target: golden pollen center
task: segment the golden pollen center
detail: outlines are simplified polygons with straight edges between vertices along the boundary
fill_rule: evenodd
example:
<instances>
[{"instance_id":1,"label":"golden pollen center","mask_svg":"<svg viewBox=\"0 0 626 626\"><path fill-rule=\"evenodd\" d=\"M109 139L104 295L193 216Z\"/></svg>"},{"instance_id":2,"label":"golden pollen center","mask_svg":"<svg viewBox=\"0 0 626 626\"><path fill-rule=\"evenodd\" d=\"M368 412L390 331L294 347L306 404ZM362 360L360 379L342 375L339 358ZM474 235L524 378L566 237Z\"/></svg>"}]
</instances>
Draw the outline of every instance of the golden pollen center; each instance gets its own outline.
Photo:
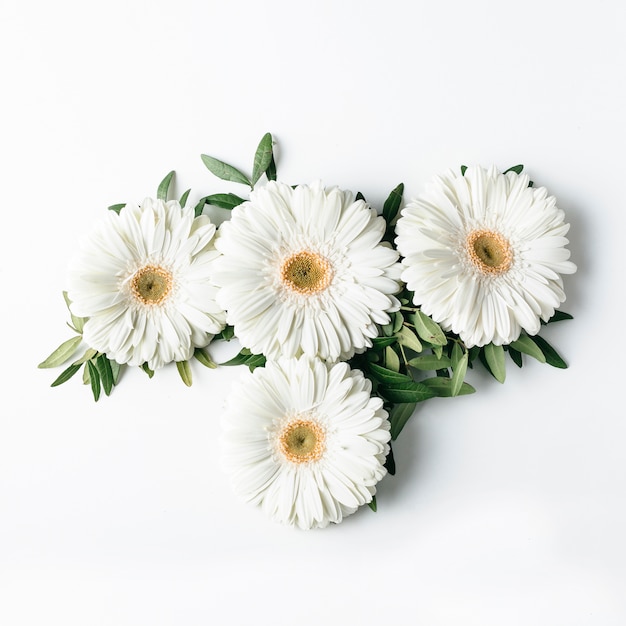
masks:
<instances>
[{"instance_id":1,"label":"golden pollen center","mask_svg":"<svg viewBox=\"0 0 626 626\"><path fill-rule=\"evenodd\" d=\"M309 295L323 291L329 286L333 276L332 267L329 261L324 257L317 253L308 251L301 251L290 256L284 260L280 269L280 274L283 284L298 293Z\"/></svg>"},{"instance_id":2,"label":"golden pollen center","mask_svg":"<svg viewBox=\"0 0 626 626\"><path fill-rule=\"evenodd\" d=\"M133 276L131 282L131 289L134 296L142 303L148 305L158 305L164 302L172 291L173 283L173 277L170 271L158 266L147 265L136 272Z\"/></svg>"},{"instance_id":3,"label":"golden pollen center","mask_svg":"<svg viewBox=\"0 0 626 626\"><path fill-rule=\"evenodd\" d=\"M470 233L467 238L466 247L469 257L472 262L483 274L492 275L496 275L504 273L510 269L513 259L513 254L511 246L508 240L500 234L496 232L487 230L477 230Z\"/></svg>"},{"instance_id":4,"label":"golden pollen center","mask_svg":"<svg viewBox=\"0 0 626 626\"><path fill-rule=\"evenodd\" d=\"M299 419L288 424L284 429L280 435L279 441L281 450L286 459L294 463L305 463L319 460L323 455L325 448L325 435L321 426L316 422L311 420Z\"/></svg>"}]
</instances>

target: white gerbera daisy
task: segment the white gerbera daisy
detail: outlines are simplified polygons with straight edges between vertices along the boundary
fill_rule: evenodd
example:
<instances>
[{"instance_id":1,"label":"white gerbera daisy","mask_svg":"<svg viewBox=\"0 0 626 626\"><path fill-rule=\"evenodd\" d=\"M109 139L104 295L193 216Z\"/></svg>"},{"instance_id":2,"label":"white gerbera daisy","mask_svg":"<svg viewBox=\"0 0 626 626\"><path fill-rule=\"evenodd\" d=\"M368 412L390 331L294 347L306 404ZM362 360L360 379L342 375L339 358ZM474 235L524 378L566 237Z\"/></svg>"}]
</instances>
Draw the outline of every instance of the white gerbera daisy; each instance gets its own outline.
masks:
<instances>
[{"instance_id":1,"label":"white gerbera daisy","mask_svg":"<svg viewBox=\"0 0 626 626\"><path fill-rule=\"evenodd\" d=\"M221 288L218 299L242 344L255 353L264 353L268 358L293 357L305 354L331 361L347 358L371 346L371 338L378 336L376 325L389 323L388 312L396 310L399 304L393 294L399 291L400 266L397 252L390 246L380 243L385 231L385 221L362 200L355 200L351 193L335 188L325 189L320 182L293 188L285 184L270 181L265 187L253 192L249 201L234 209L231 220L221 226L215 246L224 254L218 265L214 278Z\"/></svg>"},{"instance_id":2,"label":"white gerbera daisy","mask_svg":"<svg viewBox=\"0 0 626 626\"><path fill-rule=\"evenodd\" d=\"M346 363L329 365L317 358L302 357L298 359L280 359L245 375L230 395L222 418L223 465L231 475L234 490L247 501L261 506L264 512L279 522L304 528L320 527L339 522L362 505L371 501L378 483L386 473L384 462L389 450L390 426L380 398L371 397L371 384L359 370L351 370Z\"/></svg>"},{"instance_id":3,"label":"white gerbera daisy","mask_svg":"<svg viewBox=\"0 0 626 626\"><path fill-rule=\"evenodd\" d=\"M184 361L192 356L194 348L206 346L225 325L225 314L215 299L217 289L211 282L213 264L219 255L213 244L216 228L205 215L194 218L193 208L182 208L177 201L165 202L148 198L140 205L128 204L118 214L111 210L82 244L80 252L70 266L68 291L72 314L90 319L84 324L83 338L88 345L118 362L138 366L146 362L151 369L156 369L171 361Z\"/></svg>"},{"instance_id":4,"label":"white gerbera daisy","mask_svg":"<svg viewBox=\"0 0 626 626\"><path fill-rule=\"evenodd\" d=\"M507 344L517 339L523 330L532 335L540 330L540 320L547 321L565 298L561 275L575 272L576 267L569 259L566 235L570 225L564 223L564 213L556 207L556 200L542 187L529 187L529 176L509 172L502 174L494 168L469 167L464 174L452 172L437 178L420 198L409 203L402 212L396 228L398 249L404 258L402 278L414 293L414 302L445 329L458 333L468 347L489 344Z\"/></svg>"}]
</instances>

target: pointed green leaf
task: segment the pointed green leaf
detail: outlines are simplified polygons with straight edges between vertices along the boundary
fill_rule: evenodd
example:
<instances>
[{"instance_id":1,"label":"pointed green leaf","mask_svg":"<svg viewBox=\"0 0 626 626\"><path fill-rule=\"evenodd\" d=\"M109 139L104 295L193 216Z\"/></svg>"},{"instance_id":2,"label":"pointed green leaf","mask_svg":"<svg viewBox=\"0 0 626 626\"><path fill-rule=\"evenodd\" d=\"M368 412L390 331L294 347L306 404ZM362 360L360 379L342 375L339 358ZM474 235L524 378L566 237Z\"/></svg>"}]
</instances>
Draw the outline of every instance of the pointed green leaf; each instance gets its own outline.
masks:
<instances>
[{"instance_id":1,"label":"pointed green leaf","mask_svg":"<svg viewBox=\"0 0 626 626\"><path fill-rule=\"evenodd\" d=\"M446 345L447 341L445 334L438 324L420 310L419 310L414 313L413 318L414 325L419 337L433 345Z\"/></svg>"},{"instance_id":2,"label":"pointed green leaf","mask_svg":"<svg viewBox=\"0 0 626 626\"><path fill-rule=\"evenodd\" d=\"M67 307L71 317L72 327L78 334L82 334L85 322L89 319L85 317L79 317L74 315L71 310L71 302L67 292L63 290L63 296Z\"/></svg>"},{"instance_id":3,"label":"pointed green leaf","mask_svg":"<svg viewBox=\"0 0 626 626\"><path fill-rule=\"evenodd\" d=\"M513 172L519 175L520 174L522 173L524 166L521 164L517 165L516 165L509 168L503 172L505 174L509 172Z\"/></svg>"},{"instance_id":4,"label":"pointed green leaf","mask_svg":"<svg viewBox=\"0 0 626 626\"><path fill-rule=\"evenodd\" d=\"M189 387L192 385L192 374L190 366L188 361L177 361L176 364L177 369L180 376L185 385Z\"/></svg>"},{"instance_id":5,"label":"pointed green leaf","mask_svg":"<svg viewBox=\"0 0 626 626\"><path fill-rule=\"evenodd\" d=\"M546 322L542 322L542 324L547 324L560 321L567 320L572 320L573 316L567 313L562 311L556 310L552 317Z\"/></svg>"},{"instance_id":6,"label":"pointed green leaf","mask_svg":"<svg viewBox=\"0 0 626 626\"><path fill-rule=\"evenodd\" d=\"M522 354L518 351L513 348L509 345L507 351L509 355L515 364L520 368L523 366Z\"/></svg>"},{"instance_id":7,"label":"pointed green leaf","mask_svg":"<svg viewBox=\"0 0 626 626\"><path fill-rule=\"evenodd\" d=\"M373 349L380 349L392 345L397 342L397 339L394 335L389 337L377 337L372 339L372 345Z\"/></svg>"},{"instance_id":8,"label":"pointed green leaf","mask_svg":"<svg viewBox=\"0 0 626 626\"><path fill-rule=\"evenodd\" d=\"M194 357L202 364L208 368L213 369L217 368L217 364L211 359L206 349L196 348L194 351Z\"/></svg>"},{"instance_id":9,"label":"pointed green leaf","mask_svg":"<svg viewBox=\"0 0 626 626\"><path fill-rule=\"evenodd\" d=\"M361 200L365 202L367 201L362 193L363 192L358 191L356 194L355 199L356 201L360 201Z\"/></svg>"},{"instance_id":10,"label":"pointed green leaf","mask_svg":"<svg viewBox=\"0 0 626 626\"><path fill-rule=\"evenodd\" d=\"M141 365L141 369L147 374L150 379L154 376L154 370L152 370L149 366L147 362Z\"/></svg>"},{"instance_id":11,"label":"pointed green leaf","mask_svg":"<svg viewBox=\"0 0 626 626\"><path fill-rule=\"evenodd\" d=\"M230 165L212 157L202 154L201 158L206 167L217 177L223 180L244 184L253 187L252 182L242 172Z\"/></svg>"},{"instance_id":12,"label":"pointed green leaf","mask_svg":"<svg viewBox=\"0 0 626 626\"><path fill-rule=\"evenodd\" d=\"M277 171L275 159L273 155L272 154L272 158L266 170L266 176L269 181L276 181L277 179Z\"/></svg>"},{"instance_id":13,"label":"pointed green leaf","mask_svg":"<svg viewBox=\"0 0 626 626\"><path fill-rule=\"evenodd\" d=\"M391 435L392 441L396 439L408 421L414 413L417 405L413 402L407 403L400 403L393 406L389 412L389 419L391 426Z\"/></svg>"},{"instance_id":14,"label":"pointed green leaf","mask_svg":"<svg viewBox=\"0 0 626 626\"><path fill-rule=\"evenodd\" d=\"M463 382L456 394L453 393L454 389L453 388L452 379L449 377L436 376L420 381L422 384L430 389L435 393L437 397L448 397L464 395L475 393L475 389L467 383Z\"/></svg>"},{"instance_id":15,"label":"pointed green leaf","mask_svg":"<svg viewBox=\"0 0 626 626\"><path fill-rule=\"evenodd\" d=\"M395 384L392 386L378 386L378 393L390 402L395 403L415 403L424 401L437 395L433 390L421 383L412 381L402 384Z\"/></svg>"},{"instance_id":16,"label":"pointed green leaf","mask_svg":"<svg viewBox=\"0 0 626 626\"><path fill-rule=\"evenodd\" d=\"M398 343L404 347L406 347L418 353L422 351L423 347L417 336L411 329L406 326L402 326L396 335L398 338Z\"/></svg>"},{"instance_id":17,"label":"pointed green leaf","mask_svg":"<svg viewBox=\"0 0 626 626\"><path fill-rule=\"evenodd\" d=\"M51 385L51 387L55 387L60 385L67 381L79 371L81 366L80 364L72 364L61 373L54 381Z\"/></svg>"},{"instance_id":18,"label":"pointed green leaf","mask_svg":"<svg viewBox=\"0 0 626 626\"><path fill-rule=\"evenodd\" d=\"M391 346L385 347L385 364L387 368L395 372L399 372L400 366L400 360L397 354Z\"/></svg>"},{"instance_id":19,"label":"pointed green leaf","mask_svg":"<svg viewBox=\"0 0 626 626\"><path fill-rule=\"evenodd\" d=\"M451 366L451 359L445 356L438 357L433 354L426 354L428 355L423 355L413 358L408 361L408 365L422 371L434 371L447 368Z\"/></svg>"},{"instance_id":20,"label":"pointed green leaf","mask_svg":"<svg viewBox=\"0 0 626 626\"><path fill-rule=\"evenodd\" d=\"M168 194L170 185L173 177L176 171L170 171L161 182L158 187L157 192L157 199L167 202Z\"/></svg>"},{"instance_id":21,"label":"pointed green leaf","mask_svg":"<svg viewBox=\"0 0 626 626\"><path fill-rule=\"evenodd\" d=\"M412 382L412 379L408 376L396 372L390 369L381 366L371 362L368 366L368 372L377 380L382 383L388 384Z\"/></svg>"},{"instance_id":22,"label":"pointed green leaf","mask_svg":"<svg viewBox=\"0 0 626 626\"><path fill-rule=\"evenodd\" d=\"M396 468L392 445L389 442L389 451L386 458L384 466L386 468L389 475L395 475L396 471Z\"/></svg>"},{"instance_id":23,"label":"pointed green leaf","mask_svg":"<svg viewBox=\"0 0 626 626\"><path fill-rule=\"evenodd\" d=\"M272 136L270 133L266 133L261 140L257 148L254 159L251 183L254 186L270 165L273 155L273 145Z\"/></svg>"},{"instance_id":24,"label":"pointed green leaf","mask_svg":"<svg viewBox=\"0 0 626 626\"><path fill-rule=\"evenodd\" d=\"M114 379L110 361L103 353L95 359L95 364L98 370L103 388L106 395L109 396L114 385Z\"/></svg>"},{"instance_id":25,"label":"pointed green leaf","mask_svg":"<svg viewBox=\"0 0 626 626\"><path fill-rule=\"evenodd\" d=\"M533 338L542 351L546 358L546 363L554 367L562 369L567 369L568 365L558 353L546 340L539 336L534 336Z\"/></svg>"},{"instance_id":26,"label":"pointed green leaf","mask_svg":"<svg viewBox=\"0 0 626 626\"><path fill-rule=\"evenodd\" d=\"M90 382L93 395L95 401L97 402L99 399L101 391L101 382L99 373L92 360L86 362L88 369Z\"/></svg>"},{"instance_id":27,"label":"pointed green leaf","mask_svg":"<svg viewBox=\"0 0 626 626\"><path fill-rule=\"evenodd\" d=\"M229 341L234 338L234 327L228 324L219 334L215 335L214 340L220 340Z\"/></svg>"},{"instance_id":28,"label":"pointed green leaf","mask_svg":"<svg viewBox=\"0 0 626 626\"><path fill-rule=\"evenodd\" d=\"M510 347L517 351L530 356L542 363L546 363L546 357L536 343L533 338L523 333L517 340L511 342Z\"/></svg>"},{"instance_id":29,"label":"pointed green leaf","mask_svg":"<svg viewBox=\"0 0 626 626\"><path fill-rule=\"evenodd\" d=\"M396 218L401 205L404 188L404 184L400 183L392 191L383 206L382 215L388 225L392 224Z\"/></svg>"},{"instance_id":30,"label":"pointed green leaf","mask_svg":"<svg viewBox=\"0 0 626 626\"><path fill-rule=\"evenodd\" d=\"M113 385L117 385L119 380L120 374L122 369L120 364L113 360L109 360L113 376Z\"/></svg>"},{"instance_id":31,"label":"pointed green leaf","mask_svg":"<svg viewBox=\"0 0 626 626\"><path fill-rule=\"evenodd\" d=\"M246 201L242 198L232 193L226 193L224 194L213 194L204 198L205 203L210 205L229 210L230 210Z\"/></svg>"},{"instance_id":32,"label":"pointed green leaf","mask_svg":"<svg viewBox=\"0 0 626 626\"><path fill-rule=\"evenodd\" d=\"M458 360L453 370L453 373L451 381L452 390L452 396L456 396L460 393L467 370L469 356L467 352L464 352L462 356Z\"/></svg>"},{"instance_id":33,"label":"pointed green leaf","mask_svg":"<svg viewBox=\"0 0 626 626\"><path fill-rule=\"evenodd\" d=\"M506 377L505 360L505 353L503 347L500 345L494 345L492 342L483 347L485 360L489 370L492 374L500 383L504 383Z\"/></svg>"},{"instance_id":34,"label":"pointed green leaf","mask_svg":"<svg viewBox=\"0 0 626 626\"><path fill-rule=\"evenodd\" d=\"M94 349L88 348L78 360L74 361L74 365L81 365L92 359L98 355L98 352Z\"/></svg>"},{"instance_id":35,"label":"pointed green leaf","mask_svg":"<svg viewBox=\"0 0 626 626\"><path fill-rule=\"evenodd\" d=\"M186 205L191 189L187 189L182 195L179 201L180 206L184 208Z\"/></svg>"},{"instance_id":36,"label":"pointed green leaf","mask_svg":"<svg viewBox=\"0 0 626 626\"><path fill-rule=\"evenodd\" d=\"M377 511L376 496L374 495L371 500L372 501L368 502L368 505L371 510L375 512Z\"/></svg>"},{"instance_id":37,"label":"pointed green leaf","mask_svg":"<svg viewBox=\"0 0 626 626\"><path fill-rule=\"evenodd\" d=\"M126 206L126 203L119 203L112 205L108 206L108 210L114 211L115 213L119 214L122 209Z\"/></svg>"},{"instance_id":38,"label":"pointed green leaf","mask_svg":"<svg viewBox=\"0 0 626 626\"><path fill-rule=\"evenodd\" d=\"M76 351L82 340L82 336L79 335L65 341L43 361L39 363L38 368L51 368L59 366L71 358Z\"/></svg>"},{"instance_id":39,"label":"pointed green leaf","mask_svg":"<svg viewBox=\"0 0 626 626\"><path fill-rule=\"evenodd\" d=\"M462 176L464 176L467 169L467 166L463 165L461 165L460 168Z\"/></svg>"}]
</instances>

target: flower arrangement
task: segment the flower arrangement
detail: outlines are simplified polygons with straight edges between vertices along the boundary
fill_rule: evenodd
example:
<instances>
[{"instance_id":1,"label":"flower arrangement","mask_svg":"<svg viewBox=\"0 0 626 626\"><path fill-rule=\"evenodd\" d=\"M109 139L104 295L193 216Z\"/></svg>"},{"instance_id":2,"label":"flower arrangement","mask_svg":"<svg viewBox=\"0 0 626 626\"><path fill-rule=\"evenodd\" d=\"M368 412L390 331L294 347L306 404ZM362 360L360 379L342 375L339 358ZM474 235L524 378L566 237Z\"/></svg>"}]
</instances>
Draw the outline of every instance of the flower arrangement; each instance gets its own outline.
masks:
<instances>
[{"instance_id":1,"label":"flower arrangement","mask_svg":"<svg viewBox=\"0 0 626 626\"><path fill-rule=\"evenodd\" d=\"M527 356L560 369L568 366L559 354L540 334L543 325L572 317L557 308L565 301L562 275L576 272L569 253L565 217L545 188L535 186L519 164L506 170L462 166L434 179L421 196L403 205L403 183L393 189L379 212L363 196L318 182L294 186L278 181L273 137L267 132L256 149L251 176L214 157L202 154L202 160L213 176L249 187L247 197L225 192L204 196L193 208L187 204L190 189L177 200L169 199L173 171L159 184L155 198L112 206L82 243L69 268L68 289L64 293L74 334L38 366L47 369L67 364L51 386L67 382L80 371L95 400L112 393L123 367L138 366L150 376L173 362L185 384L192 385L191 359L208 367L243 366L243 375L228 397L222 419L222 461L236 492L279 522L305 529L340 522L365 504L376 511L376 485L387 474L396 473L392 445L419 404L432 398L461 396L476 391L465 380L468 369L483 366L498 382L505 382L507 357L520 368ZM236 340L241 344L237 356L218 366L207 349L212 342ZM231 210L230 218L217 227L203 211L207 205Z\"/></svg>"}]
</instances>

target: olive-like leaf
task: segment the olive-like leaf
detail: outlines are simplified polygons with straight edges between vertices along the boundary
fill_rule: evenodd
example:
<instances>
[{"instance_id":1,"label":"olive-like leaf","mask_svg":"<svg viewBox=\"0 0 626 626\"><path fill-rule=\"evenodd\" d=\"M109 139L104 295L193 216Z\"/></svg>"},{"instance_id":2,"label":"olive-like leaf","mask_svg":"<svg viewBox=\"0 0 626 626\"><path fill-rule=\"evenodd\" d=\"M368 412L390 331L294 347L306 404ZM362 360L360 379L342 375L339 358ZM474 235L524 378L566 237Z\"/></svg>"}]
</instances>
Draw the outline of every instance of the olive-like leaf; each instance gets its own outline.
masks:
<instances>
[{"instance_id":1,"label":"olive-like leaf","mask_svg":"<svg viewBox=\"0 0 626 626\"><path fill-rule=\"evenodd\" d=\"M95 364L98 370L103 388L106 395L109 396L114 385L114 379L110 361L103 353L95 359Z\"/></svg>"},{"instance_id":2,"label":"olive-like leaf","mask_svg":"<svg viewBox=\"0 0 626 626\"><path fill-rule=\"evenodd\" d=\"M177 361L176 364L177 369L180 376L185 385L189 387L192 385L192 374L189 362L185 360L186 361Z\"/></svg>"},{"instance_id":3,"label":"olive-like leaf","mask_svg":"<svg viewBox=\"0 0 626 626\"><path fill-rule=\"evenodd\" d=\"M377 392L390 402L395 403L415 403L424 401L437 395L433 390L419 382L412 381L407 383L382 386L379 386Z\"/></svg>"},{"instance_id":4,"label":"olive-like leaf","mask_svg":"<svg viewBox=\"0 0 626 626\"><path fill-rule=\"evenodd\" d=\"M467 369L469 356L467 352L464 352L462 356L457 360L453 369L452 382L452 395L456 396L460 393Z\"/></svg>"},{"instance_id":5,"label":"olive-like leaf","mask_svg":"<svg viewBox=\"0 0 626 626\"><path fill-rule=\"evenodd\" d=\"M546 322L542 322L542 324L547 324L560 321L567 320L572 320L573 316L565 312L558 310L557 309L550 319Z\"/></svg>"},{"instance_id":6,"label":"olive-like leaf","mask_svg":"<svg viewBox=\"0 0 626 626\"><path fill-rule=\"evenodd\" d=\"M97 402L99 399L101 391L101 381L99 373L97 368L95 364L91 360L86 363L88 370L92 393L95 401Z\"/></svg>"},{"instance_id":7,"label":"olive-like leaf","mask_svg":"<svg viewBox=\"0 0 626 626\"><path fill-rule=\"evenodd\" d=\"M534 336L533 339L539 346L546 358L546 363L554 367L562 369L567 369L568 365L558 353L546 340L539 336Z\"/></svg>"},{"instance_id":8,"label":"olive-like leaf","mask_svg":"<svg viewBox=\"0 0 626 626\"><path fill-rule=\"evenodd\" d=\"M118 214L119 214L122 209L126 206L126 203L117 203L119 204L115 204L108 206L108 210L110 210Z\"/></svg>"},{"instance_id":9,"label":"olive-like leaf","mask_svg":"<svg viewBox=\"0 0 626 626\"><path fill-rule=\"evenodd\" d=\"M202 364L206 367L212 369L217 368L217 364L211 359L208 353L205 349L201 348L196 348L194 351L194 357Z\"/></svg>"},{"instance_id":10,"label":"olive-like leaf","mask_svg":"<svg viewBox=\"0 0 626 626\"><path fill-rule=\"evenodd\" d=\"M266 133L261 140L256 150L254 158L252 176L251 180L252 186L254 186L270 165L273 155L273 142L271 133Z\"/></svg>"},{"instance_id":11,"label":"olive-like leaf","mask_svg":"<svg viewBox=\"0 0 626 626\"><path fill-rule=\"evenodd\" d=\"M397 342L397 339L394 335L389 337L377 337L372 339L372 343L373 349L377 349L384 348L388 346L392 345Z\"/></svg>"},{"instance_id":12,"label":"olive-like leaf","mask_svg":"<svg viewBox=\"0 0 626 626\"><path fill-rule=\"evenodd\" d=\"M147 374L150 379L154 376L154 370L152 370L149 366L147 362L145 362L140 366L143 371Z\"/></svg>"},{"instance_id":13,"label":"olive-like leaf","mask_svg":"<svg viewBox=\"0 0 626 626\"><path fill-rule=\"evenodd\" d=\"M420 338L433 345L446 345L447 341L446 337L443 331L437 323L433 321L430 317L418 310L413 314L413 320L415 328Z\"/></svg>"},{"instance_id":14,"label":"olive-like leaf","mask_svg":"<svg viewBox=\"0 0 626 626\"><path fill-rule=\"evenodd\" d=\"M453 393L453 387L452 380L450 377L436 376L435 377L424 379L419 382L431 389L435 393L437 397L451 397L457 395L466 395L475 393L475 388L465 382L462 383L457 393Z\"/></svg>"},{"instance_id":15,"label":"olive-like leaf","mask_svg":"<svg viewBox=\"0 0 626 626\"><path fill-rule=\"evenodd\" d=\"M505 174L509 172L513 172L517 174L521 174L524 168L524 165L520 164L513 166L504 171L503 174Z\"/></svg>"},{"instance_id":16,"label":"olive-like leaf","mask_svg":"<svg viewBox=\"0 0 626 626\"><path fill-rule=\"evenodd\" d=\"M201 158L206 167L217 177L223 180L244 184L253 187L253 185L250 179L238 169L222 161L208 155L202 154Z\"/></svg>"},{"instance_id":17,"label":"olive-like leaf","mask_svg":"<svg viewBox=\"0 0 626 626\"><path fill-rule=\"evenodd\" d=\"M395 372L399 372L400 366L400 360L398 355L391 346L385 347L385 364L387 368Z\"/></svg>"},{"instance_id":18,"label":"olive-like leaf","mask_svg":"<svg viewBox=\"0 0 626 626\"><path fill-rule=\"evenodd\" d=\"M403 325L399 331L395 334L398 338L398 343L403 346L408 348L418 353L423 351L423 347L416 334L408 327Z\"/></svg>"},{"instance_id":19,"label":"olive-like leaf","mask_svg":"<svg viewBox=\"0 0 626 626\"><path fill-rule=\"evenodd\" d=\"M75 353L82 340L82 336L78 335L65 341L45 359L45 360L38 364L38 368L44 369L56 367L64 363L72 357Z\"/></svg>"},{"instance_id":20,"label":"olive-like leaf","mask_svg":"<svg viewBox=\"0 0 626 626\"><path fill-rule=\"evenodd\" d=\"M396 218L401 205L404 188L404 184L400 182L392 191L384 203L382 213L382 215L388 225L392 224Z\"/></svg>"},{"instance_id":21,"label":"olive-like leaf","mask_svg":"<svg viewBox=\"0 0 626 626\"><path fill-rule=\"evenodd\" d=\"M71 378L80 370L81 366L80 364L72 364L67 368L55 379L51 385L51 387L55 387L62 384Z\"/></svg>"},{"instance_id":22,"label":"olive-like leaf","mask_svg":"<svg viewBox=\"0 0 626 626\"><path fill-rule=\"evenodd\" d=\"M113 384L117 386L120 376L122 367L121 366L121 365L114 360L109 359L110 364L113 377Z\"/></svg>"},{"instance_id":23,"label":"olive-like leaf","mask_svg":"<svg viewBox=\"0 0 626 626\"><path fill-rule=\"evenodd\" d=\"M381 366L371 362L368 366L368 371L372 376L374 378L380 382L388 385L391 384L412 382L411 378L405 374L401 374L390 369Z\"/></svg>"},{"instance_id":24,"label":"olive-like leaf","mask_svg":"<svg viewBox=\"0 0 626 626\"><path fill-rule=\"evenodd\" d=\"M376 497L377 496L373 495L371 501L367 503L369 508L374 512L378 511L377 510Z\"/></svg>"},{"instance_id":25,"label":"olive-like leaf","mask_svg":"<svg viewBox=\"0 0 626 626\"><path fill-rule=\"evenodd\" d=\"M229 210L230 210L246 201L237 195L232 193L222 193L220 194L212 194L203 198L206 204Z\"/></svg>"},{"instance_id":26,"label":"olive-like leaf","mask_svg":"<svg viewBox=\"0 0 626 626\"><path fill-rule=\"evenodd\" d=\"M392 441L396 439L408 421L414 413L417 405L415 402L409 402L407 403L398 403L393 406L389 412L389 419L391 427L391 435Z\"/></svg>"},{"instance_id":27,"label":"olive-like leaf","mask_svg":"<svg viewBox=\"0 0 626 626\"><path fill-rule=\"evenodd\" d=\"M164 178L159 185L157 189L157 199L167 202L168 194L170 185L174 175L176 171L170 171Z\"/></svg>"},{"instance_id":28,"label":"olive-like leaf","mask_svg":"<svg viewBox=\"0 0 626 626\"><path fill-rule=\"evenodd\" d=\"M521 334L519 338L511 343L510 347L517 351L530 356L542 363L546 363L546 358L542 351L536 343L533 338L525 334Z\"/></svg>"},{"instance_id":29,"label":"olive-like leaf","mask_svg":"<svg viewBox=\"0 0 626 626\"><path fill-rule=\"evenodd\" d=\"M484 346L483 351L484 357L489 370L499 383L504 383L506 377L505 356L504 348L500 345L494 345L492 342Z\"/></svg>"},{"instance_id":30,"label":"olive-like leaf","mask_svg":"<svg viewBox=\"0 0 626 626\"><path fill-rule=\"evenodd\" d=\"M273 155L268 166L266 169L266 176L269 181L277 181L277 169L275 159Z\"/></svg>"},{"instance_id":31,"label":"olive-like leaf","mask_svg":"<svg viewBox=\"0 0 626 626\"><path fill-rule=\"evenodd\" d=\"M422 371L435 371L439 369L447 368L451 366L451 361L449 357L442 355L440 358L433 354L427 354L418 356L409 360L408 365Z\"/></svg>"},{"instance_id":32,"label":"olive-like leaf","mask_svg":"<svg viewBox=\"0 0 626 626\"><path fill-rule=\"evenodd\" d=\"M463 165L461 165L460 168L462 176L464 176L467 169L468 169L467 166Z\"/></svg>"},{"instance_id":33,"label":"olive-like leaf","mask_svg":"<svg viewBox=\"0 0 626 626\"><path fill-rule=\"evenodd\" d=\"M179 201L180 206L184 208L186 205L191 189L187 189L182 195Z\"/></svg>"},{"instance_id":34,"label":"olive-like leaf","mask_svg":"<svg viewBox=\"0 0 626 626\"><path fill-rule=\"evenodd\" d=\"M63 296L67 307L71 317L72 327L78 334L82 334L85 322L89 319L85 317L79 317L74 315L71 310L71 300L70 300L67 292L63 290Z\"/></svg>"}]
</instances>

